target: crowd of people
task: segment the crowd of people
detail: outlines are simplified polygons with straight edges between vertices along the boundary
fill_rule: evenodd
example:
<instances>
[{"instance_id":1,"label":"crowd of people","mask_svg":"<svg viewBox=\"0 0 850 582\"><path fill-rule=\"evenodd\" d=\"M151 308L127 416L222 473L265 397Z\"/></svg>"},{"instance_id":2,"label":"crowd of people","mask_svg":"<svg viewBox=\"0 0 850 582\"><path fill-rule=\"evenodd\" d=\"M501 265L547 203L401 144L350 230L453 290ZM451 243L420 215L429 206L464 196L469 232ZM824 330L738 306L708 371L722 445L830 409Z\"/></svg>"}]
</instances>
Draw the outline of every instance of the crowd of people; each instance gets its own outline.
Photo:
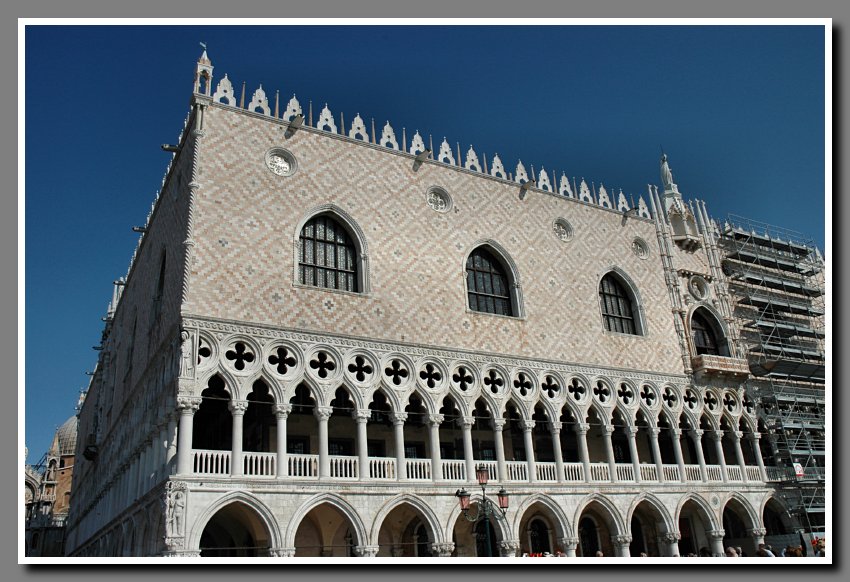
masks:
<instances>
[{"instance_id":1,"label":"crowd of people","mask_svg":"<svg viewBox=\"0 0 850 582\"><path fill-rule=\"evenodd\" d=\"M807 553L801 545L796 546L792 545L788 545L780 551L775 551L770 544L760 543L755 555L758 557L806 557ZM813 556L818 557L826 557L825 539L815 537L812 541ZM725 550L725 557L747 557L740 546L734 547L729 545ZM559 548L554 555L550 552L538 553L524 553L522 557L564 557L565 555ZM705 546L699 549L699 554L689 553L683 557L711 557L711 551ZM603 551L596 551L595 557L604 557ZM648 553L640 552L639 557L648 557ZM676 555L673 557L680 557Z\"/></svg>"}]
</instances>

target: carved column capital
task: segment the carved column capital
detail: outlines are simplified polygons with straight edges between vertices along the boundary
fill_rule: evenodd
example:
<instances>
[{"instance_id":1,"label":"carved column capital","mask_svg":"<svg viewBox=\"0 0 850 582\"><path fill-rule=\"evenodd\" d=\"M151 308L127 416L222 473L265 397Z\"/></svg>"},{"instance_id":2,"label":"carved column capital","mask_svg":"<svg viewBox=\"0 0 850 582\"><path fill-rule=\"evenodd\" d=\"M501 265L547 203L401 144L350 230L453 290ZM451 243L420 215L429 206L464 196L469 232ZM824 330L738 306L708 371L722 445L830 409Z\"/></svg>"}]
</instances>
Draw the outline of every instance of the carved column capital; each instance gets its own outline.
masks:
<instances>
[{"instance_id":1,"label":"carved column capital","mask_svg":"<svg viewBox=\"0 0 850 582\"><path fill-rule=\"evenodd\" d=\"M431 543L431 549L432 553L439 557L450 557L455 548L455 544L451 542L445 542L443 543Z\"/></svg>"},{"instance_id":2,"label":"carved column capital","mask_svg":"<svg viewBox=\"0 0 850 582\"><path fill-rule=\"evenodd\" d=\"M292 410L292 404L277 404L273 406L273 410L277 419L282 420L286 419Z\"/></svg>"},{"instance_id":3,"label":"carved column capital","mask_svg":"<svg viewBox=\"0 0 850 582\"><path fill-rule=\"evenodd\" d=\"M534 428L536 424L534 420L523 420L522 419L521 424L522 427L525 432L529 432Z\"/></svg>"},{"instance_id":4,"label":"carved column capital","mask_svg":"<svg viewBox=\"0 0 850 582\"><path fill-rule=\"evenodd\" d=\"M493 427L495 431L501 431L503 430L505 425L506 425L506 420L503 418L494 418L492 421Z\"/></svg>"},{"instance_id":5,"label":"carved column capital","mask_svg":"<svg viewBox=\"0 0 850 582\"><path fill-rule=\"evenodd\" d=\"M682 436L683 431L679 428L672 428L668 430L670 430L672 435L678 438Z\"/></svg>"},{"instance_id":6,"label":"carved column capital","mask_svg":"<svg viewBox=\"0 0 850 582\"><path fill-rule=\"evenodd\" d=\"M270 549L270 554L274 557L290 558L295 556L296 548L292 547L282 547L280 548L274 548Z\"/></svg>"},{"instance_id":7,"label":"carved column capital","mask_svg":"<svg viewBox=\"0 0 850 582\"><path fill-rule=\"evenodd\" d=\"M751 528L753 529L748 529L747 532L751 537L763 537L765 536L767 532L766 528Z\"/></svg>"},{"instance_id":8,"label":"carved column capital","mask_svg":"<svg viewBox=\"0 0 850 582\"><path fill-rule=\"evenodd\" d=\"M709 530L705 533L710 539L715 540L722 540L725 535L725 529L718 529L716 530Z\"/></svg>"},{"instance_id":9,"label":"carved column capital","mask_svg":"<svg viewBox=\"0 0 850 582\"><path fill-rule=\"evenodd\" d=\"M634 426L626 426L625 429L625 433L626 431L628 437L630 438L634 438L637 434L639 430L638 427Z\"/></svg>"},{"instance_id":10,"label":"carved column capital","mask_svg":"<svg viewBox=\"0 0 850 582\"><path fill-rule=\"evenodd\" d=\"M590 428L590 424L588 423L577 423L574 430L578 433L586 435Z\"/></svg>"},{"instance_id":11,"label":"carved column capital","mask_svg":"<svg viewBox=\"0 0 850 582\"><path fill-rule=\"evenodd\" d=\"M498 542L498 546L502 557L510 557L515 556L520 547L520 543L519 540L504 540Z\"/></svg>"},{"instance_id":12,"label":"carved column capital","mask_svg":"<svg viewBox=\"0 0 850 582\"><path fill-rule=\"evenodd\" d=\"M233 416L240 416L244 414L248 407L248 402L240 400L234 400L229 402L229 408Z\"/></svg>"},{"instance_id":13,"label":"carved column capital","mask_svg":"<svg viewBox=\"0 0 850 582\"><path fill-rule=\"evenodd\" d=\"M355 546L354 549L355 554L359 557L364 557L368 558L375 557L379 550L379 546L373 545L364 545L362 546Z\"/></svg>"},{"instance_id":14,"label":"carved column capital","mask_svg":"<svg viewBox=\"0 0 850 582\"><path fill-rule=\"evenodd\" d=\"M711 431L710 435L711 435L712 440L716 442L720 442L722 440L723 436L723 431L717 430L715 431Z\"/></svg>"},{"instance_id":15,"label":"carved column capital","mask_svg":"<svg viewBox=\"0 0 850 582\"><path fill-rule=\"evenodd\" d=\"M463 416L456 421L458 426L465 429L470 429L475 423L475 418L472 416Z\"/></svg>"},{"instance_id":16,"label":"carved column capital","mask_svg":"<svg viewBox=\"0 0 850 582\"><path fill-rule=\"evenodd\" d=\"M562 537L558 539L558 543L564 547L565 549L569 549L574 550L577 546L579 542L579 537Z\"/></svg>"},{"instance_id":17,"label":"carved column capital","mask_svg":"<svg viewBox=\"0 0 850 582\"><path fill-rule=\"evenodd\" d=\"M443 422L445 418L443 414L428 414L427 419L429 426L437 425L438 426Z\"/></svg>"},{"instance_id":18,"label":"carved column capital","mask_svg":"<svg viewBox=\"0 0 850 582\"><path fill-rule=\"evenodd\" d=\"M367 423L371 417L371 410L367 409L357 409L352 412L352 417L356 423Z\"/></svg>"},{"instance_id":19,"label":"carved column capital","mask_svg":"<svg viewBox=\"0 0 850 582\"><path fill-rule=\"evenodd\" d=\"M562 427L562 423L559 421L552 421L548 424L550 424L550 431L554 434L559 434L561 431Z\"/></svg>"},{"instance_id":20,"label":"carved column capital","mask_svg":"<svg viewBox=\"0 0 850 582\"><path fill-rule=\"evenodd\" d=\"M394 426L403 425L408 417L407 413L392 413L390 416Z\"/></svg>"},{"instance_id":21,"label":"carved column capital","mask_svg":"<svg viewBox=\"0 0 850 582\"><path fill-rule=\"evenodd\" d=\"M327 421L333 413L333 408L329 406L318 406L314 408L314 415L317 420L323 421Z\"/></svg>"},{"instance_id":22,"label":"carved column capital","mask_svg":"<svg viewBox=\"0 0 850 582\"><path fill-rule=\"evenodd\" d=\"M703 436L704 432L702 429L692 429L691 432L693 438L700 438Z\"/></svg>"},{"instance_id":23,"label":"carved column capital","mask_svg":"<svg viewBox=\"0 0 850 582\"><path fill-rule=\"evenodd\" d=\"M738 430L734 430L736 431L733 431L734 436L739 440L743 437L744 433L745 432Z\"/></svg>"},{"instance_id":24,"label":"carved column capital","mask_svg":"<svg viewBox=\"0 0 850 582\"><path fill-rule=\"evenodd\" d=\"M615 430L615 427L612 425L605 425L602 427L603 431L603 435L608 438L610 438L612 434Z\"/></svg>"},{"instance_id":25,"label":"carved column capital","mask_svg":"<svg viewBox=\"0 0 850 582\"><path fill-rule=\"evenodd\" d=\"M202 399L198 397L178 397L177 402L177 407L181 414L194 414L199 409Z\"/></svg>"},{"instance_id":26,"label":"carved column capital","mask_svg":"<svg viewBox=\"0 0 850 582\"><path fill-rule=\"evenodd\" d=\"M755 433L747 433L749 439L753 441L759 441L762 435L758 432L753 432Z\"/></svg>"},{"instance_id":27,"label":"carved column capital","mask_svg":"<svg viewBox=\"0 0 850 582\"><path fill-rule=\"evenodd\" d=\"M678 532L667 532L662 535L662 540L669 544L676 543L681 540L681 534Z\"/></svg>"},{"instance_id":28,"label":"carved column capital","mask_svg":"<svg viewBox=\"0 0 850 582\"><path fill-rule=\"evenodd\" d=\"M652 427L649 431L652 437L657 439L661 432L661 429L656 427Z\"/></svg>"},{"instance_id":29,"label":"carved column capital","mask_svg":"<svg viewBox=\"0 0 850 582\"><path fill-rule=\"evenodd\" d=\"M629 545L632 541L632 536L630 535L618 534L620 535L612 535L611 540L614 545L621 546Z\"/></svg>"}]
</instances>

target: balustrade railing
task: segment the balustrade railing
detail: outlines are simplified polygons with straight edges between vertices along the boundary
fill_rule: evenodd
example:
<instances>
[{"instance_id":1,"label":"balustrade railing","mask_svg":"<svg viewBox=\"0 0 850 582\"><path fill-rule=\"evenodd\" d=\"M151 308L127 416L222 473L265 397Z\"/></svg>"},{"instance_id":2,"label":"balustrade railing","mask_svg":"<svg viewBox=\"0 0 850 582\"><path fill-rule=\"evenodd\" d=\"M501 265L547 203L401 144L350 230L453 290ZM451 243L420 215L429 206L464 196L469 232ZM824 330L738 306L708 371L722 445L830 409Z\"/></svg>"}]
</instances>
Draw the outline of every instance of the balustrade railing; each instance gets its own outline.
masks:
<instances>
[{"instance_id":1,"label":"balustrade railing","mask_svg":"<svg viewBox=\"0 0 850 582\"><path fill-rule=\"evenodd\" d=\"M276 453L247 452L243 452L243 473L247 476L264 476L273 477L276 473Z\"/></svg>"},{"instance_id":2,"label":"balustrade railing","mask_svg":"<svg viewBox=\"0 0 850 582\"><path fill-rule=\"evenodd\" d=\"M508 481L528 481L528 464L524 461L506 461L508 477Z\"/></svg>"},{"instance_id":3,"label":"balustrade railing","mask_svg":"<svg viewBox=\"0 0 850 582\"><path fill-rule=\"evenodd\" d=\"M393 458L371 457L369 459L369 474L372 479L383 480L396 480L396 460Z\"/></svg>"},{"instance_id":4,"label":"balustrade railing","mask_svg":"<svg viewBox=\"0 0 850 582\"><path fill-rule=\"evenodd\" d=\"M407 479L409 480L431 480L431 463L430 459L406 459Z\"/></svg>"},{"instance_id":5,"label":"balustrade railing","mask_svg":"<svg viewBox=\"0 0 850 582\"><path fill-rule=\"evenodd\" d=\"M681 478L678 465L670 464L663 464L662 467L662 473L665 481L670 482L677 482L681 480ZM699 476L698 471L696 476Z\"/></svg>"},{"instance_id":6,"label":"balustrade railing","mask_svg":"<svg viewBox=\"0 0 850 582\"><path fill-rule=\"evenodd\" d=\"M702 478L699 465L685 465L685 480L697 482L702 481Z\"/></svg>"},{"instance_id":7,"label":"balustrade railing","mask_svg":"<svg viewBox=\"0 0 850 582\"><path fill-rule=\"evenodd\" d=\"M743 480L741 471L740 466L736 465L727 465L727 480L730 481L739 482Z\"/></svg>"},{"instance_id":8,"label":"balustrade railing","mask_svg":"<svg viewBox=\"0 0 850 582\"><path fill-rule=\"evenodd\" d=\"M762 481L763 478L760 470L758 466L746 465L746 471L747 477L749 481Z\"/></svg>"},{"instance_id":9,"label":"balustrade railing","mask_svg":"<svg viewBox=\"0 0 850 582\"><path fill-rule=\"evenodd\" d=\"M642 481L658 481L657 467L655 465L645 464L639 465L640 473L640 477Z\"/></svg>"},{"instance_id":10,"label":"balustrade railing","mask_svg":"<svg viewBox=\"0 0 850 582\"><path fill-rule=\"evenodd\" d=\"M536 475L538 481L555 482L557 479L556 464L553 462L536 462Z\"/></svg>"},{"instance_id":11,"label":"balustrade railing","mask_svg":"<svg viewBox=\"0 0 850 582\"><path fill-rule=\"evenodd\" d=\"M465 460L441 460L442 468L442 475L444 480L451 481L465 481Z\"/></svg>"},{"instance_id":12,"label":"balustrade railing","mask_svg":"<svg viewBox=\"0 0 850 582\"><path fill-rule=\"evenodd\" d=\"M722 477L721 467L718 465L708 465L706 466L708 481L721 482L723 481L723 475Z\"/></svg>"},{"instance_id":13,"label":"balustrade railing","mask_svg":"<svg viewBox=\"0 0 850 582\"><path fill-rule=\"evenodd\" d=\"M193 471L195 474L216 475L229 475L231 471L230 464L231 451L193 449Z\"/></svg>"},{"instance_id":14,"label":"balustrade railing","mask_svg":"<svg viewBox=\"0 0 850 582\"><path fill-rule=\"evenodd\" d=\"M291 477L297 477L318 478L319 455L288 455L289 467L289 471L288 475Z\"/></svg>"},{"instance_id":15,"label":"balustrade railing","mask_svg":"<svg viewBox=\"0 0 850 582\"><path fill-rule=\"evenodd\" d=\"M358 462L358 458L351 456L337 456L329 455L330 465L330 474L332 478L350 480L354 480L359 477Z\"/></svg>"},{"instance_id":16,"label":"balustrade railing","mask_svg":"<svg viewBox=\"0 0 850 582\"><path fill-rule=\"evenodd\" d=\"M591 481L610 481L609 467L607 463L590 463Z\"/></svg>"},{"instance_id":17,"label":"balustrade railing","mask_svg":"<svg viewBox=\"0 0 850 582\"><path fill-rule=\"evenodd\" d=\"M490 481L499 481L498 469L497 461L475 461L476 467L483 467L487 468Z\"/></svg>"},{"instance_id":18,"label":"balustrade railing","mask_svg":"<svg viewBox=\"0 0 850 582\"><path fill-rule=\"evenodd\" d=\"M585 481L583 467L582 463L570 462L564 462L564 480L567 482L581 482Z\"/></svg>"},{"instance_id":19,"label":"balustrade railing","mask_svg":"<svg viewBox=\"0 0 850 582\"><path fill-rule=\"evenodd\" d=\"M633 466L631 463L626 464L624 463L616 463L615 466L617 478L620 481L626 481L630 482L635 480Z\"/></svg>"}]
</instances>

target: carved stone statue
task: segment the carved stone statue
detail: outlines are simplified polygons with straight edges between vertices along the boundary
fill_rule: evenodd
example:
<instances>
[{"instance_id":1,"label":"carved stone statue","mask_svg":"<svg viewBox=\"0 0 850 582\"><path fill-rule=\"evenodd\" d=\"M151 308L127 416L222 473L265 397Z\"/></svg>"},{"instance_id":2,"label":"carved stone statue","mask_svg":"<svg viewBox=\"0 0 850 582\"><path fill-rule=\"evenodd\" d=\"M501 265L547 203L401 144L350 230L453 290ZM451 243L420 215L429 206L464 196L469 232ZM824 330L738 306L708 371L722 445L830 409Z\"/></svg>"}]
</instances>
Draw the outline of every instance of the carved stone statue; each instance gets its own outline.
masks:
<instances>
[{"instance_id":1,"label":"carved stone statue","mask_svg":"<svg viewBox=\"0 0 850 582\"><path fill-rule=\"evenodd\" d=\"M186 330L181 330L180 336L181 348L180 377L189 377L192 366L192 343L190 333Z\"/></svg>"},{"instance_id":2,"label":"carved stone statue","mask_svg":"<svg viewBox=\"0 0 850 582\"><path fill-rule=\"evenodd\" d=\"M662 154L661 161L661 178L663 186L665 191L674 190L676 189L673 179L672 173L667 161L667 158L666 154Z\"/></svg>"}]
</instances>

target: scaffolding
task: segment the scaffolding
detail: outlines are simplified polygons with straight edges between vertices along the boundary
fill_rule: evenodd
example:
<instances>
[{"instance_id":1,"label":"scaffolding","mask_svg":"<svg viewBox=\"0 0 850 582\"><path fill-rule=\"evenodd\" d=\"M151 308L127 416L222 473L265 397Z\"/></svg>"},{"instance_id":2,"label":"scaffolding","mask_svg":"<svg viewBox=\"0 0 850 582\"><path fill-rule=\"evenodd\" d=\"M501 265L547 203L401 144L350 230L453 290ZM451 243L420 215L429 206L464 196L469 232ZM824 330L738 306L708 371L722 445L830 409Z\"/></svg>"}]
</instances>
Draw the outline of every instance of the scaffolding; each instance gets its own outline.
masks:
<instances>
[{"instance_id":1,"label":"scaffolding","mask_svg":"<svg viewBox=\"0 0 850 582\"><path fill-rule=\"evenodd\" d=\"M772 464L788 469L777 473L782 476L777 489L808 531L821 531L825 506L825 430L824 267L823 258L813 241L796 232L730 214L722 229L718 231L718 245L722 253L722 265L740 329L742 342L746 345L750 370L747 386L751 398L757 402L773 451Z\"/></svg>"}]
</instances>

